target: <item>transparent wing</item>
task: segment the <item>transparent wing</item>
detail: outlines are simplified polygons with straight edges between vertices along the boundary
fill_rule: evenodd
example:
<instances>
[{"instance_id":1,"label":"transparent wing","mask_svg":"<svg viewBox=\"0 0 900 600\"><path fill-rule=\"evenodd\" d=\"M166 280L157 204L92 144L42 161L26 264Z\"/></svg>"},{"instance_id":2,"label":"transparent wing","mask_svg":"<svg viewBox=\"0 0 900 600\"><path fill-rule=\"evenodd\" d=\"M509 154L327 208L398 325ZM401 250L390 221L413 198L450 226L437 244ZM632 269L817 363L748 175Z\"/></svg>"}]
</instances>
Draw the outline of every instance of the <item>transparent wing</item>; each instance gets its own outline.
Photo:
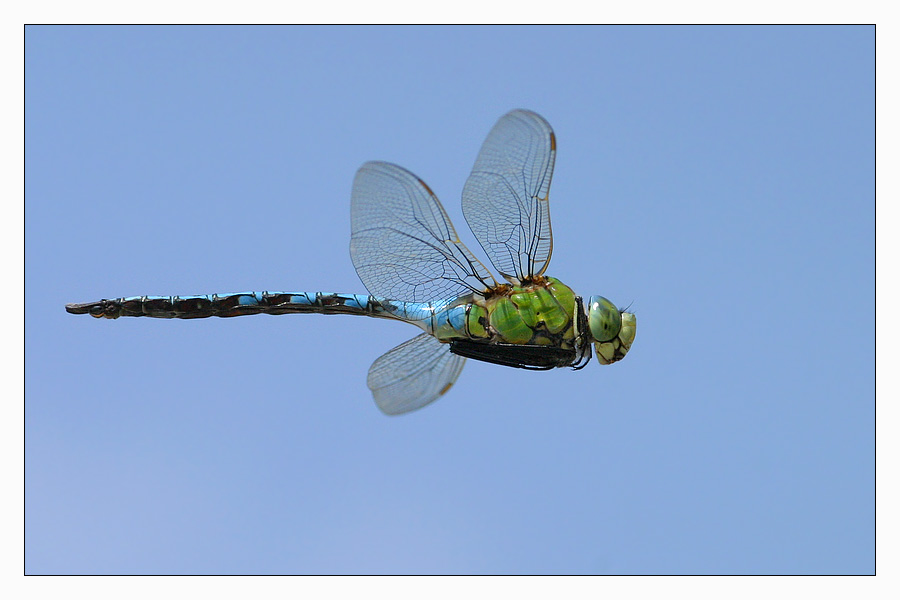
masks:
<instances>
[{"instance_id":1,"label":"transparent wing","mask_svg":"<svg viewBox=\"0 0 900 600\"><path fill-rule=\"evenodd\" d=\"M549 262L553 250L548 195L554 166L556 150L555 136L549 124L537 114L524 110L514 110L499 119L484 142L463 191L462 204L465 217L470 227L494 266L505 278L515 284L526 277L543 273Z\"/></svg>"},{"instance_id":2,"label":"transparent wing","mask_svg":"<svg viewBox=\"0 0 900 600\"><path fill-rule=\"evenodd\" d=\"M464 365L466 358L450 353L450 345L441 343L429 334L424 333L401 344L378 358L369 369L367 383L373 394L376 404L385 414L396 415L416 410L432 402L448 391L459 375Z\"/></svg>"},{"instance_id":3,"label":"transparent wing","mask_svg":"<svg viewBox=\"0 0 900 600\"><path fill-rule=\"evenodd\" d=\"M396 165L380 162L368 162L360 168L354 180L351 203L351 258L360 278L370 294L400 301L421 302L452 298L471 293L479 293L496 283L489 271L461 242L443 207L428 186L412 173Z\"/></svg>"}]
</instances>

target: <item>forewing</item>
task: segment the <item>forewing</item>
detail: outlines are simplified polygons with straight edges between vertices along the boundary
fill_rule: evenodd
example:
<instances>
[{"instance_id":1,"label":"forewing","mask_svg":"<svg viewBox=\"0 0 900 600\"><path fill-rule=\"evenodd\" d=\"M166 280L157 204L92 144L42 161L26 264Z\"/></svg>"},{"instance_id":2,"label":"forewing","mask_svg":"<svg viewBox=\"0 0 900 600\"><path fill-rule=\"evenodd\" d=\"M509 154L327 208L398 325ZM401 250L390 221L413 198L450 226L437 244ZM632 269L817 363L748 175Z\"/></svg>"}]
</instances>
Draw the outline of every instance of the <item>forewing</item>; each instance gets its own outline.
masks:
<instances>
[{"instance_id":1,"label":"forewing","mask_svg":"<svg viewBox=\"0 0 900 600\"><path fill-rule=\"evenodd\" d=\"M500 118L488 135L480 151L463 191L462 204L465 217L470 227L494 266L505 278L515 284L529 276L540 275L547 268L552 252L552 239L548 197L556 153L555 136L549 124L537 114L526 110L514 110Z\"/></svg>"},{"instance_id":2,"label":"forewing","mask_svg":"<svg viewBox=\"0 0 900 600\"><path fill-rule=\"evenodd\" d=\"M382 162L368 162L360 168L354 180L351 207L351 258L360 278L370 294L400 301L421 302L452 298L471 293L480 293L496 283L489 272L460 241L450 220L437 198L423 181L410 172L398 166Z\"/></svg>"},{"instance_id":3,"label":"forewing","mask_svg":"<svg viewBox=\"0 0 900 600\"><path fill-rule=\"evenodd\" d=\"M466 358L450 353L450 345L441 343L429 334L424 333L401 344L378 358L369 369L367 383L373 394L376 404L387 415L398 415L418 409L432 402L448 391L459 375L464 365Z\"/></svg>"}]
</instances>

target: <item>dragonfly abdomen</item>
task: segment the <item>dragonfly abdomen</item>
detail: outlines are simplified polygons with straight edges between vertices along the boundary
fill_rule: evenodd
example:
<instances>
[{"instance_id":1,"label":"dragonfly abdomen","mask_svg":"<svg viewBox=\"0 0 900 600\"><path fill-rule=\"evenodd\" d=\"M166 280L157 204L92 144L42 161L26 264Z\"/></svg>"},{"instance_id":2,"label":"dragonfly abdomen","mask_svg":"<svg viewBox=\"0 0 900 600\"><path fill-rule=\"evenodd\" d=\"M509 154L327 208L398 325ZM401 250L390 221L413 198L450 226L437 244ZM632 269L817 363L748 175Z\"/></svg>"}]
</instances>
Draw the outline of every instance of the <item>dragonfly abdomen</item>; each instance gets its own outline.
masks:
<instances>
[{"instance_id":1,"label":"dragonfly abdomen","mask_svg":"<svg viewBox=\"0 0 900 600\"><path fill-rule=\"evenodd\" d=\"M288 293L282 292L242 292L237 293L187 296L143 296L104 300L80 304L66 304L67 312L75 314L89 314L97 318L140 317L187 319L213 317L231 317L256 314L270 314L274 315L296 313L346 314L387 318L405 318L404 311L397 304L368 295L313 292Z\"/></svg>"}]
</instances>

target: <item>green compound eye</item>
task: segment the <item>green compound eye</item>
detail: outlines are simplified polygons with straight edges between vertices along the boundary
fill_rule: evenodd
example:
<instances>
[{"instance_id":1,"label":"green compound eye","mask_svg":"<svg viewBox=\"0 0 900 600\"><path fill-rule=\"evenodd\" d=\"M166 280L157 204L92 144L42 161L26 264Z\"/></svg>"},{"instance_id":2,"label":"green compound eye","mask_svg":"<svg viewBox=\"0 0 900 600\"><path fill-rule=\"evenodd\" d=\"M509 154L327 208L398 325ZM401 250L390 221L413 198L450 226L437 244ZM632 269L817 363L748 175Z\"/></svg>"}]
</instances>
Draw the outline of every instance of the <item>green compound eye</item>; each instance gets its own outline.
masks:
<instances>
[{"instance_id":1,"label":"green compound eye","mask_svg":"<svg viewBox=\"0 0 900 600\"><path fill-rule=\"evenodd\" d=\"M621 312L622 326L616 338L608 342L595 342L594 345L599 363L603 365L609 365L623 359L628 352L634 340L636 329L636 318L633 313Z\"/></svg>"},{"instance_id":2,"label":"green compound eye","mask_svg":"<svg viewBox=\"0 0 900 600\"><path fill-rule=\"evenodd\" d=\"M614 304L607 299L601 296L591 296L589 300L588 311L588 318L591 334L595 342L607 342L613 340L618 334L621 328L622 322L621 314Z\"/></svg>"}]
</instances>

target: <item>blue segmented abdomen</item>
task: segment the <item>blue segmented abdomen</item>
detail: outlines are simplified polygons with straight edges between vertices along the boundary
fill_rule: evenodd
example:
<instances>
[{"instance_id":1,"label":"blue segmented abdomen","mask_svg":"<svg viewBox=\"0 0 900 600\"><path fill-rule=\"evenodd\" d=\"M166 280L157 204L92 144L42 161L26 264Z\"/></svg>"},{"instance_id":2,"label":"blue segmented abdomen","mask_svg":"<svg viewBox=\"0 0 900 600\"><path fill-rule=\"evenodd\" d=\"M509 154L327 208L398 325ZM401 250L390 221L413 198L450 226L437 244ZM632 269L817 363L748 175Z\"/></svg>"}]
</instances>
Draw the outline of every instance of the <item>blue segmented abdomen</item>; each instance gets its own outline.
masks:
<instances>
[{"instance_id":1,"label":"blue segmented abdomen","mask_svg":"<svg viewBox=\"0 0 900 600\"><path fill-rule=\"evenodd\" d=\"M282 292L241 292L237 293L184 296L143 296L101 300L96 302L66 305L66 311L75 314L89 314L97 318L142 317L190 319L212 317L231 317L255 314L317 313L322 314L349 314L414 321L421 317L414 313L421 312L422 304L395 302L366 295L313 292L290 293Z\"/></svg>"},{"instance_id":2,"label":"blue segmented abdomen","mask_svg":"<svg viewBox=\"0 0 900 600\"><path fill-rule=\"evenodd\" d=\"M142 317L190 319L212 317L232 317L256 314L269 314L273 315L297 313L345 314L402 320L413 324L442 341L447 342L457 339L470 339L483 336L469 332L469 304L457 299L431 303L394 301L369 295L314 292L241 292L237 293L182 296L143 296L109 299L86 303L65 305L67 312L74 314L89 314L97 318Z\"/></svg>"}]
</instances>

